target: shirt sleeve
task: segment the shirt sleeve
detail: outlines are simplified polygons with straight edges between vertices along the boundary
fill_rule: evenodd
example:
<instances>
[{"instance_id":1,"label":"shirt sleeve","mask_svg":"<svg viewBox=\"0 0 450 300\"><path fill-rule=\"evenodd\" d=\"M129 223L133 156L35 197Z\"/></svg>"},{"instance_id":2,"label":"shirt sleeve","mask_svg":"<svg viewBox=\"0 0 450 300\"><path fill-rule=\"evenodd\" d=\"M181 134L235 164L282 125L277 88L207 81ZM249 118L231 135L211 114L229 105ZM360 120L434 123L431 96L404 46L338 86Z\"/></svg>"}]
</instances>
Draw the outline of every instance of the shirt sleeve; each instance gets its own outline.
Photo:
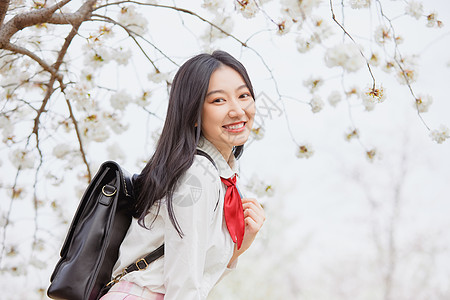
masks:
<instances>
[{"instance_id":1,"label":"shirt sleeve","mask_svg":"<svg viewBox=\"0 0 450 300\"><path fill-rule=\"evenodd\" d=\"M238 259L240 258L236 258L234 262L228 267L227 265L227 267L222 274L218 281L219 282L227 275L236 269L238 263Z\"/></svg>"},{"instance_id":2,"label":"shirt sleeve","mask_svg":"<svg viewBox=\"0 0 450 300\"><path fill-rule=\"evenodd\" d=\"M195 300L206 299L210 289L210 284L204 276L205 260L211 235L209 222L214 212L214 206L219 195L219 188L220 184L217 172L210 162L201 157L196 157L193 164L181 178L173 196L173 209L175 217L182 231L182 238L177 232L169 218L167 209L164 208L166 216L164 232L165 248L164 270L165 300Z\"/></svg>"}]
</instances>

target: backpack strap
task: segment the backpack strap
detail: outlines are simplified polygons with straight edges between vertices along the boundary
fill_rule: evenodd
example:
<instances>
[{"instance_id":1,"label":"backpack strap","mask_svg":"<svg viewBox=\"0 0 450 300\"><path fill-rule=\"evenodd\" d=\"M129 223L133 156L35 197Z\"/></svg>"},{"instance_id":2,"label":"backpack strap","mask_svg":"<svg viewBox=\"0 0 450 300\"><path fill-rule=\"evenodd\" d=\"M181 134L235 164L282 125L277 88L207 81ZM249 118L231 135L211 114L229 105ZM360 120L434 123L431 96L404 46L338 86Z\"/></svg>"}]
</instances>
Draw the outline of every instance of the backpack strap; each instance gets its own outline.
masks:
<instances>
[{"instance_id":1,"label":"backpack strap","mask_svg":"<svg viewBox=\"0 0 450 300\"><path fill-rule=\"evenodd\" d=\"M151 263L164 255L164 243L153 251L144 257L141 258L127 267L119 274L112 280L106 285L109 287L116 283L125 275L131 272L141 270L145 270L148 266ZM199 149L196 149L196 155L200 155L205 157L213 164L216 169L218 169L213 159L205 152ZM130 176L125 176L128 177Z\"/></svg>"},{"instance_id":2,"label":"backpack strap","mask_svg":"<svg viewBox=\"0 0 450 300\"><path fill-rule=\"evenodd\" d=\"M150 263L163 256L164 252L164 244L163 244L146 256L138 260L134 263L129 265L124 271L128 273L135 271L142 270L146 269Z\"/></svg>"},{"instance_id":3,"label":"backpack strap","mask_svg":"<svg viewBox=\"0 0 450 300\"><path fill-rule=\"evenodd\" d=\"M196 149L196 153L194 154L199 155L206 157L214 166L218 171L218 168L216 164L213 159L212 159L210 155L209 156L206 152L202 151L204 150Z\"/></svg>"}]
</instances>

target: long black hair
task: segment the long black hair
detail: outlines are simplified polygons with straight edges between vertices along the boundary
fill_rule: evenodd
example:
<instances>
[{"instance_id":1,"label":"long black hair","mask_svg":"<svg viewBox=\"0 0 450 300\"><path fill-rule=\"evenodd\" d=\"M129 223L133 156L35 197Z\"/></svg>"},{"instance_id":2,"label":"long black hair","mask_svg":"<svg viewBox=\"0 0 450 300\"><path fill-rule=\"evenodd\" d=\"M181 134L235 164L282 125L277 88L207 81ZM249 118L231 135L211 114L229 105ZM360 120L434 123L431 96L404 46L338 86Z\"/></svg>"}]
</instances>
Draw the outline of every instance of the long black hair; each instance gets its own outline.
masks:
<instances>
[{"instance_id":1,"label":"long black hair","mask_svg":"<svg viewBox=\"0 0 450 300\"><path fill-rule=\"evenodd\" d=\"M201 114L211 75L215 70L224 65L231 67L241 75L254 100L254 91L245 67L237 60L225 51L215 51L211 54L200 54L188 60L180 67L173 80L169 97L167 113L164 126L153 155L138 177L135 184L137 196L135 217L139 217L139 224L145 228L144 218L152 205L158 205L159 212L159 200L166 196L168 213L171 221L178 233L182 236L182 231L174 215L172 200L177 181L192 164L197 146L201 133ZM233 147L233 154L237 160L243 153L243 145Z\"/></svg>"}]
</instances>

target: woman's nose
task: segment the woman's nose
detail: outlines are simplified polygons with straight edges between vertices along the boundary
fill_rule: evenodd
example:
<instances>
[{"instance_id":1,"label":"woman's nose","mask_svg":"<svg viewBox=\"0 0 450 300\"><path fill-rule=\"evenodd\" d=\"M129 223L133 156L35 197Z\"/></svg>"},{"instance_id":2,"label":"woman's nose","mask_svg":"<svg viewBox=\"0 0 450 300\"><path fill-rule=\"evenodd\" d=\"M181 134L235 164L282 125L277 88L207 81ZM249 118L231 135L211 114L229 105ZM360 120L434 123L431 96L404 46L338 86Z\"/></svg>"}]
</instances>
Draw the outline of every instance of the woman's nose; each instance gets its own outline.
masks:
<instances>
[{"instance_id":1,"label":"woman's nose","mask_svg":"<svg viewBox=\"0 0 450 300\"><path fill-rule=\"evenodd\" d=\"M238 99L230 102L229 115L229 116L234 118L236 117L240 117L244 115L245 115L245 107L242 107Z\"/></svg>"}]
</instances>

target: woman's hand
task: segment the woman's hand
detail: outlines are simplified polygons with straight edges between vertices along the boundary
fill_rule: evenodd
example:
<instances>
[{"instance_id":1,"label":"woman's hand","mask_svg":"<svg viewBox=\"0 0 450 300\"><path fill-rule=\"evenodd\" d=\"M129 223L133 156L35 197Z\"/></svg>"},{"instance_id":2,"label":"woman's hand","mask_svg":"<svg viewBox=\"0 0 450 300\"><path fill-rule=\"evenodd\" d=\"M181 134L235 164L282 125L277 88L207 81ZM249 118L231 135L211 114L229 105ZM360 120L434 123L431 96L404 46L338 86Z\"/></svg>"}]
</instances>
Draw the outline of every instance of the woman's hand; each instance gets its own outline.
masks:
<instances>
[{"instance_id":1,"label":"woman's hand","mask_svg":"<svg viewBox=\"0 0 450 300\"><path fill-rule=\"evenodd\" d=\"M265 215L264 210L257 200L253 198L241 198L244 212L245 231L243 241L240 249L238 250L236 244L234 250L233 255L228 265L229 266L243 253L250 247L254 240L257 234L261 228L265 220Z\"/></svg>"}]
</instances>

